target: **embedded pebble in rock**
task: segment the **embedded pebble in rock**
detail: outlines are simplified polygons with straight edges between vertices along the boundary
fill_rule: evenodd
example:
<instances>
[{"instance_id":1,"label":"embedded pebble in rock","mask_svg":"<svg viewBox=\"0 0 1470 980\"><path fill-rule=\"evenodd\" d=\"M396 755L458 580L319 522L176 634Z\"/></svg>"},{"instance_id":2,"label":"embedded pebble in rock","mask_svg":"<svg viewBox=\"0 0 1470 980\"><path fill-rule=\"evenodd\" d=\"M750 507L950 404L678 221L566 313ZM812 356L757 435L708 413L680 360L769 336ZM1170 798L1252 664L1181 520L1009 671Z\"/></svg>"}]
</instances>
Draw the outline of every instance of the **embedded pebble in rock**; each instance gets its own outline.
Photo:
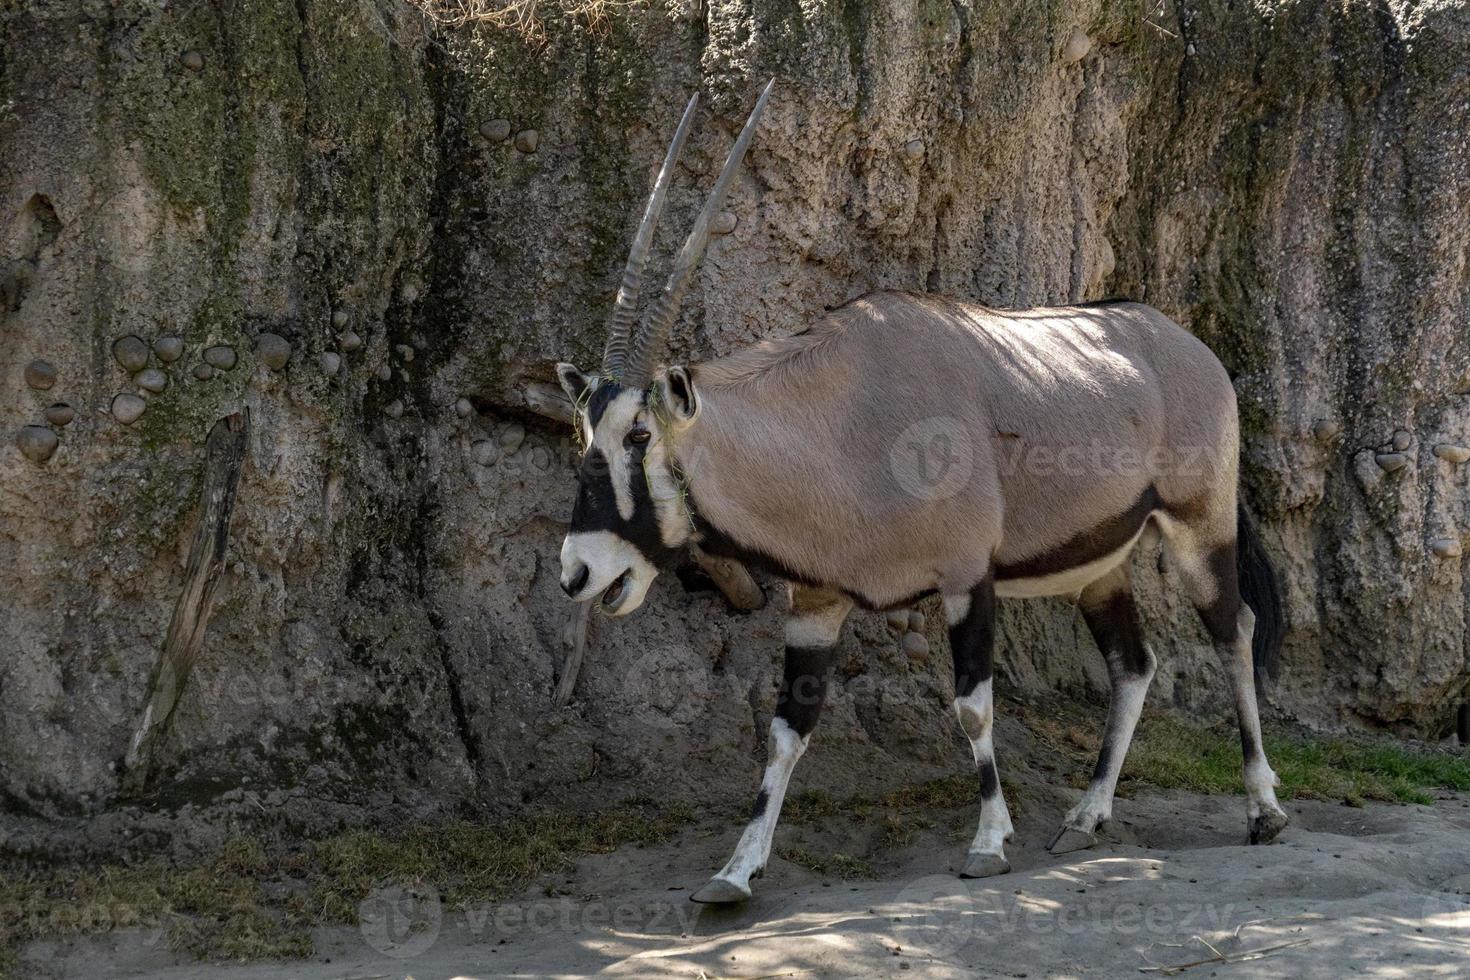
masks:
<instances>
[{"instance_id":1,"label":"embedded pebble in rock","mask_svg":"<svg viewBox=\"0 0 1470 980\"><path fill-rule=\"evenodd\" d=\"M500 455L499 449L494 442L487 440L479 440L473 444L471 451L476 463L483 466L491 465L497 461Z\"/></svg>"},{"instance_id":2,"label":"embedded pebble in rock","mask_svg":"<svg viewBox=\"0 0 1470 980\"><path fill-rule=\"evenodd\" d=\"M53 455L59 443L58 437L49 427L38 425L28 425L21 427L16 436L16 445L27 458L36 463L44 463Z\"/></svg>"},{"instance_id":3,"label":"embedded pebble in rock","mask_svg":"<svg viewBox=\"0 0 1470 980\"><path fill-rule=\"evenodd\" d=\"M1404 453L1393 452L1376 454L1375 459L1380 468L1387 472L1394 472L1406 466L1408 461Z\"/></svg>"},{"instance_id":4,"label":"embedded pebble in rock","mask_svg":"<svg viewBox=\"0 0 1470 980\"><path fill-rule=\"evenodd\" d=\"M908 625L908 614L906 610L889 610L885 615L885 621L888 628L897 631L906 630Z\"/></svg>"},{"instance_id":5,"label":"embedded pebble in rock","mask_svg":"<svg viewBox=\"0 0 1470 980\"><path fill-rule=\"evenodd\" d=\"M924 635L914 632L908 632L902 638L901 648L911 661L924 661L928 659L929 653L929 643Z\"/></svg>"},{"instance_id":6,"label":"embedded pebble in rock","mask_svg":"<svg viewBox=\"0 0 1470 980\"><path fill-rule=\"evenodd\" d=\"M43 414L46 420L53 425L64 426L70 423L75 418L75 411L70 405L64 402L57 402L48 407Z\"/></svg>"},{"instance_id":7,"label":"embedded pebble in rock","mask_svg":"<svg viewBox=\"0 0 1470 980\"><path fill-rule=\"evenodd\" d=\"M534 153L537 149L539 145L539 133L535 130L526 130L517 134L515 138L515 146L517 150L527 154Z\"/></svg>"},{"instance_id":8,"label":"embedded pebble in rock","mask_svg":"<svg viewBox=\"0 0 1470 980\"><path fill-rule=\"evenodd\" d=\"M214 368L227 371L234 367L237 359L235 351L229 346L220 345L206 349L203 356L205 361Z\"/></svg>"},{"instance_id":9,"label":"embedded pebble in rock","mask_svg":"<svg viewBox=\"0 0 1470 980\"><path fill-rule=\"evenodd\" d=\"M57 373L53 365L43 359L38 359L29 363L24 370L24 378L27 385L34 389L41 390L50 389L56 381Z\"/></svg>"},{"instance_id":10,"label":"embedded pebble in rock","mask_svg":"<svg viewBox=\"0 0 1470 980\"><path fill-rule=\"evenodd\" d=\"M192 371L193 376L199 380L208 380L213 377L214 369L208 364L204 363L200 363L195 365Z\"/></svg>"},{"instance_id":11,"label":"embedded pebble in rock","mask_svg":"<svg viewBox=\"0 0 1470 980\"><path fill-rule=\"evenodd\" d=\"M405 384L410 383L410 375L406 370L400 369L398 373L401 381Z\"/></svg>"},{"instance_id":12,"label":"embedded pebble in rock","mask_svg":"<svg viewBox=\"0 0 1470 980\"><path fill-rule=\"evenodd\" d=\"M321 354L319 360L319 365L322 372L329 377L334 377L338 374L341 364L340 356L334 352L328 351Z\"/></svg>"},{"instance_id":13,"label":"embedded pebble in rock","mask_svg":"<svg viewBox=\"0 0 1470 980\"><path fill-rule=\"evenodd\" d=\"M517 423L512 423L501 432L498 438L499 444L507 454L513 454L523 444L525 437L525 428Z\"/></svg>"},{"instance_id":14,"label":"embedded pebble in rock","mask_svg":"<svg viewBox=\"0 0 1470 980\"><path fill-rule=\"evenodd\" d=\"M111 404L111 413L116 420L125 425L130 425L141 417L146 408L146 402L136 394L124 392L115 396Z\"/></svg>"},{"instance_id":15,"label":"embedded pebble in rock","mask_svg":"<svg viewBox=\"0 0 1470 980\"><path fill-rule=\"evenodd\" d=\"M402 360L406 363L413 361L415 354L414 348L407 344L399 344L394 347Z\"/></svg>"},{"instance_id":16,"label":"embedded pebble in rock","mask_svg":"<svg viewBox=\"0 0 1470 980\"><path fill-rule=\"evenodd\" d=\"M340 329L347 326L350 321L350 315L345 309L337 309L332 314L332 323L334 327Z\"/></svg>"},{"instance_id":17,"label":"embedded pebble in rock","mask_svg":"<svg viewBox=\"0 0 1470 980\"><path fill-rule=\"evenodd\" d=\"M1447 443L1440 443L1435 446L1433 452L1438 457L1454 464L1462 464L1470 460L1470 447L1463 446Z\"/></svg>"},{"instance_id":18,"label":"embedded pebble in rock","mask_svg":"<svg viewBox=\"0 0 1470 980\"><path fill-rule=\"evenodd\" d=\"M1091 39L1084 31L1076 30L1070 37L1063 51L1062 56L1064 64L1072 64L1081 60L1090 52L1092 45Z\"/></svg>"},{"instance_id":19,"label":"embedded pebble in rock","mask_svg":"<svg viewBox=\"0 0 1470 980\"><path fill-rule=\"evenodd\" d=\"M410 283L403 286L400 292L400 298L404 303L409 304L415 303L419 295L418 287L414 284Z\"/></svg>"},{"instance_id":20,"label":"embedded pebble in rock","mask_svg":"<svg viewBox=\"0 0 1470 980\"><path fill-rule=\"evenodd\" d=\"M925 615L916 609L909 614L907 627L912 631L917 632L921 632L925 629L926 623Z\"/></svg>"},{"instance_id":21,"label":"embedded pebble in rock","mask_svg":"<svg viewBox=\"0 0 1470 980\"><path fill-rule=\"evenodd\" d=\"M190 49L182 52L179 56L180 64L187 69L196 73L202 71L204 67L204 59L202 55L198 50Z\"/></svg>"},{"instance_id":22,"label":"embedded pebble in rock","mask_svg":"<svg viewBox=\"0 0 1470 980\"><path fill-rule=\"evenodd\" d=\"M482 123L479 128L480 135L487 140L493 142L502 142L510 136L512 129L510 121L503 119L493 119Z\"/></svg>"},{"instance_id":23,"label":"embedded pebble in rock","mask_svg":"<svg viewBox=\"0 0 1470 980\"><path fill-rule=\"evenodd\" d=\"M147 368L136 375L133 380L139 387L151 393L159 393L165 390L168 384L168 376L159 368Z\"/></svg>"},{"instance_id":24,"label":"embedded pebble in rock","mask_svg":"<svg viewBox=\"0 0 1470 980\"><path fill-rule=\"evenodd\" d=\"M129 335L120 338L114 343L112 353L117 362L130 374L140 371L147 366L149 353L149 349L139 337Z\"/></svg>"},{"instance_id":25,"label":"embedded pebble in rock","mask_svg":"<svg viewBox=\"0 0 1470 980\"><path fill-rule=\"evenodd\" d=\"M363 344L361 337L355 331L349 331L341 336L340 346L344 351L351 352L355 351L361 348Z\"/></svg>"},{"instance_id":26,"label":"embedded pebble in rock","mask_svg":"<svg viewBox=\"0 0 1470 980\"><path fill-rule=\"evenodd\" d=\"M272 333L263 333L256 340L256 352L259 360L272 370L279 370L285 367L289 360L292 352L292 348L289 342L279 335Z\"/></svg>"},{"instance_id":27,"label":"embedded pebble in rock","mask_svg":"<svg viewBox=\"0 0 1470 980\"><path fill-rule=\"evenodd\" d=\"M922 158L925 152L925 144L923 140L915 138L908 141L904 146L903 151L906 158L912 161L916 161Z\"/></svg>"},{"instance_id":28,"label":"embedded pebble in rock","mask_svg":"<svg viewBox=\"0 0 1470 980\"><path fill-rule=\"evenodd\" d=\"M170 363L177 361L183 356L184 346L182 339L177 337L161 337L156 340L153 345L154 354L163 362Z\"/></svg>"},{"instance_id":29,"label":"embedded pebble in rock","mask_svg":"<svg viewBox=\"0 0 1470 980\"><path fill-rule=\"evenodd\" d=\"M1434 554L1442 558L1453 558L1460 557L1462 553L1462 547L1459 540L1451 538L1441 538L1433 541L1430 547Z\"/></svg>"},{"instance_id":30,"label":"embedded pebble in rock","mask_svg":"<svg viewBox=\"0 0 1470 980\"><path fill-rule=\"evenodd\" d=\"M384 408L384 413L391 418L396 419L401 418L404 412L404 406L401 400L395 399L387 404Z\"/></svg>"},{"instance_id":31,"label":"embedded pebble in rock","mask_svg":"<svg viewBox=\"0 0 1470 980\"><path fill-rule=\"evenodd\" d=\"M543 472L549 471L553 462L553 456L549 449L543 446L537 446L530 452L530 462L532 467L538 471Z\"/></svg>"},{"instance_id":32,"label":"embedded pebble in rock","mask_svg":"<svg viewBox=\"0 0 1470 980\"><path fill-rule=\"evenodd\" d=\"M1323 419L1315 422L1312 428L1313 437L1319 441L1325 442L1334 438L1340 432L1340 426L1336 421Z\"/></svg>"},{"instance_id":33,"label":"embedded pebble in rock","mask_svg":"<svg viewBox=\"0 0 1470 980\"><path fill-rule=\"evenodd\" d=\"M454 408L457 415L462 418L466 418L472 414L474 410L473 404L466 398L459 398L455 403Z\"/></svg>"},{"instance_id":34,"label":"embedded pebble in rock","mask_svg":"<svg viewBox=\"0 0 1470 980\"><path fill-rule=\"evenodd\" d=\"M1395 451L1400 452L1406 451L1412 445L1412 435L1408 431L1402 430L1397 430L1392 437L1392 446Z\"/></svg>"},{"instance_id":35,"label":"embedded pebble in rock","mask_svg":"<svg viewBox=\"0 0 1470 980\"><path fill-rule=\"evenodd\" d=\"M721 236L730 234L736 228L738 221L736 215L728 211L720 211L715 216L710 225L710 231L712 235Z\"/></svg>"},{"instance_id":36,"label":"embedded pebble in rock","mask_svg":"<svg viewBox=\"0 0 1470 980\"><path fill-rule=\"evenodd\" d=\"M386 365L382 365L376 370L376 374L379 379L383 381L387 381L391 379L392 375L392 371L390 367Z\"/></svg>"}]
</instances>

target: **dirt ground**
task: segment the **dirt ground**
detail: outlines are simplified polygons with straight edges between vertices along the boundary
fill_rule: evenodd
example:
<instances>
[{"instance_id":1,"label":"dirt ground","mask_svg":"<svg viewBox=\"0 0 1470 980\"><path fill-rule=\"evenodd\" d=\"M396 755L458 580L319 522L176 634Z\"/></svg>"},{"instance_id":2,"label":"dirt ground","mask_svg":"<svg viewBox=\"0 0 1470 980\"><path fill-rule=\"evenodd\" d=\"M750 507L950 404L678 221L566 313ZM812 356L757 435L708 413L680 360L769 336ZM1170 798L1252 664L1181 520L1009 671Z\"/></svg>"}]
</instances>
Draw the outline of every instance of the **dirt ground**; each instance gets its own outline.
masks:
<instances>
[{"instance_id":1,"label":"dirt ground","mask_svg":"<svg viewBox=\"0 0 1470 980\"><path fill-rule=\"evenodd\" d=\"M1148 970L1265 949L1256 959L1190 966L1184 976L1465 976L1470 963L1470 795L1443 793L1435 806L1291 802L1294 825L1271 847L1243 847L1243 800L1181 793L1153 793L1119 801L1103 845L1055 859L1042 846L1058 814L1058 800L1024 806L1010 850L1012 874L974 882L956 878L974 809L961 809L917 835L874 870L877 880L843 880L774 857L751 903L731 910L693 905L686 896L722 863L740 828L704 820L667 845L582 858L574 875L537 885L517 901L469 908L447 908L432 891L415 893L412 883L387 882L364 906L363 926L320 930L314 961L206 966L169 953L159 931L125 931L79 940L34 943L22 954L22 971L57 977L359 980L399 978L608 975L693 978L985 976L1042 977L1169 975ZM833 855L849 843L830 827L786 825L777 834L777 849Z\"/></svg>"}]
</instances>

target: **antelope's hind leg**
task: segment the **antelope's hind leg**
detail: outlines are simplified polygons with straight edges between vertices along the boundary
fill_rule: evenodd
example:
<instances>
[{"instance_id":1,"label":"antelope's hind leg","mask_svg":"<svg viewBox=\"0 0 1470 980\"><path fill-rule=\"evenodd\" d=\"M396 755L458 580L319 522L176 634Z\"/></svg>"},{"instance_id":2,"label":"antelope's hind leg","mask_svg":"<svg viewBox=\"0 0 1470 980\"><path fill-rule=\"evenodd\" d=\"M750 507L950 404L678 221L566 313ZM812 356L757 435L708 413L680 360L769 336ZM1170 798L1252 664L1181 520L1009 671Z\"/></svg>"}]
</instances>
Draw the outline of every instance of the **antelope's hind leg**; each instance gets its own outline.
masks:
<instances>
[{"instance_id":1,"label":"antelope's hind leg","mask_svg":"<svg viewBox=\"0 0 1470 980\"><path fill-rule=\"evenodd\" d=\"M786 628L785 668L769 733L767 765L749 822L728 864L714 877L691 896L692 901L714 904L741 902L751 897L750 879L759 874L766 864L790 775L807 746L811 732L815 728L825 696L835 647L843 624L851 608L851 600L834 593L793 584Z\"/></svg>"},{"instance_id":2,"label":"antelope's hind leg","mask_svg":"<svg viewBox=\"0 0 1470 980\"><path fill-rule=\"evenodd\" d=\"M981 814L976 836L971 844L961 876L969 878L987 877L1008 872L1011 868L1004 854L1004 842L1012 836L1013 826L1001 788L993 748L993 652L995 629L995 599L993 579L988 577L967 594L945 595L943 599L954 661L955 709L961 726L971 744L980 779Z\"/></svg>"},{"instance_id":3,"label":"antelope's hind leg","mask_svg":"<svg viewBox=\"0 0 1470 980\"><path fill-rule=\"evenodd\" d=\"M1132 592L1129 562L1125 562L1082 590L1079 602L1085 621L1107 663L1111 690L1110 705L1099 754L1089 786L1080 801L1068 813L1047 848L1054 854L1063 854L1095 845L1097 828L1110 819L1115 789L1156 665L1155 657L1145 644Z\"/></svg>"},{"instance_id":4,"label":"antelope's hind leg","mask_svg":"<svg viewBox=\"0 0 1470 980\"><path fill-rule=\"evenodd\" d=\"M1216 539L1224 538L1228 543L1213 547L1201 546L1201 537L1188 527L1174 532L1170 551L1185 588L1211 636L1216 654L1229 678L1234 696L1243 753L1243 779L1247 797L1248 843L1257 844L1270 843L1290 822L1273 792L1279 781L1267 761L1263 744L1255 688L1253 643L1256 615L1242 599L1234 538L1234 526L1227 532L1221 531Z\"/></svg>"}]
</instances>

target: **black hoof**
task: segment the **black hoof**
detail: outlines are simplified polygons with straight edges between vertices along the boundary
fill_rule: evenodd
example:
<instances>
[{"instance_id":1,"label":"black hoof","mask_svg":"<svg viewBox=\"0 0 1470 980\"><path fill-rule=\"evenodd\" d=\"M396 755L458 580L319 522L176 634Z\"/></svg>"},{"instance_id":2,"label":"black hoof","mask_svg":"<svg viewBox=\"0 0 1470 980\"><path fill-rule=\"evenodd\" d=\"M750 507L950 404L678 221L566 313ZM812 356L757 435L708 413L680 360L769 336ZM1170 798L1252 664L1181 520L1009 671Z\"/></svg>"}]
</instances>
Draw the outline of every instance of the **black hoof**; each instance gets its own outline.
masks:
<instances>
[{"instance_id":1,"label":"black hoof","mask_svg":"<svg viewBox=\"0 0 1470 980\"><path fill-rule=\"evenodd\" d=\"M1058 855L1094 847L1098 840L1095 833L1082 831L1068 826L1062 826L1054 836L1048 846L1048 850L1054 855Z\"/></svg>"},{"instance_id":2,"label":"black hoof","mask_svg":"<svg viewBox=\"0 0 1470 980\"><path fill-rule=\"evenodd\" d=\"M1271 843L1289 823L1289 819L1283 812L1265 811L1259 816L1249 821L1249 844L1254 845Z\"/></svg>"},{"instance_id":3,"label":"black hoof","mask_svg":"<svg viewBox=\"0 0 1470 980\"><path fill-rule=\"evenodd\" d=\"M712 879L690 896L691 901L704 904L733 904L748 901L752 897L749 889L743 889L734 883L717 877Z\"/></svg>"},{"instance_id":4,"label":"black hoof","mask_svg":"<svg viewBox=\"0 0 1470 980\"><path fill-rule=\"evenodd\" d=\"M1011 869L1008 861L1002 855L979 853L973 853L968 855L966 863L960 874L961 878L983 878L1008 873Z\"/></svg>"}]
</instances>

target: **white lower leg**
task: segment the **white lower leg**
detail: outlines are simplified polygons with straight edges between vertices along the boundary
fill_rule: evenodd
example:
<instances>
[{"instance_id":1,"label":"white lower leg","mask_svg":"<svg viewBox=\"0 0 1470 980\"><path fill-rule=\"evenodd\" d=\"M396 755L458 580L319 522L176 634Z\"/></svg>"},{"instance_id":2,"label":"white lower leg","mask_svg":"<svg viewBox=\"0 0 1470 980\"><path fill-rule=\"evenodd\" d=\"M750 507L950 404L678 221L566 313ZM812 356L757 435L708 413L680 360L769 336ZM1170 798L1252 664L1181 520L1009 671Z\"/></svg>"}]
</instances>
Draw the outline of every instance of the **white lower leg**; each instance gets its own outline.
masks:
<instances>
[{"instance_id":1,"label":"white lower leg","mask_svg":"<svg viewBox=\"0 0 1470 980\"><path fill-rule=\"evenodd\" d=\"M1255 690L1251 646L1255 618L1249 607L1242 606L1238 621L1237 637L1234 643L1220 647L1218 652L1230 676L1235 698L1243 751L1243 781L1246 790L1249 832L1253 844L1259 838L1269 840L1285 826L1288 818L1276 798L1275 789L1279 781L1269 764L1264 750Z\"/></svg>"},{"instance_id":2,"label":"white lower leg","mask_svg":"<svg viewBox=\"0 0 1470 980\"><path fill-rule=\"evenodd\" d=\"M1154 655L1148 652L1146 673L1132 674L1124 672L1120 665L1113 664L1111 701L1098 761L1089 787L1079 802L1068 811L1064 820L1064 828L1090 834L1100 825L1110 819L1117 781L1137 724L1156 665Z\"/></svg>"},{"instance_id":3,"label":"white lower leg","mask_svg":"<svg viewBox=\"0 0 1470 980\"><path fill-rule=\"evenodd\" d=\"M715 877L729 882L748 892L750 877L763 869L769 857L774 832L792 771L806 748L807 740L797 735L786 721L778 717L772 720L769 737L768 762L757 799L759 812L749 822L730 860Z\"/></svg>"},{"instance_id":4,"label":"white lower leg","mask_svg":"<svg viewBox=\"0 0 1470 980\"><path fill-rule=\"evenodd\" d=\"M1013 825L1000 785L994 756L992 736L993 720L992 681L986 680L978 684L970 694L955 699L955 706L961 725L971 742L972 750L981 780L981 816L976 835L969 849L971 854L985 854L1003 858L1003 844L1013 834Z\"/></svg>"}]
</instances>

